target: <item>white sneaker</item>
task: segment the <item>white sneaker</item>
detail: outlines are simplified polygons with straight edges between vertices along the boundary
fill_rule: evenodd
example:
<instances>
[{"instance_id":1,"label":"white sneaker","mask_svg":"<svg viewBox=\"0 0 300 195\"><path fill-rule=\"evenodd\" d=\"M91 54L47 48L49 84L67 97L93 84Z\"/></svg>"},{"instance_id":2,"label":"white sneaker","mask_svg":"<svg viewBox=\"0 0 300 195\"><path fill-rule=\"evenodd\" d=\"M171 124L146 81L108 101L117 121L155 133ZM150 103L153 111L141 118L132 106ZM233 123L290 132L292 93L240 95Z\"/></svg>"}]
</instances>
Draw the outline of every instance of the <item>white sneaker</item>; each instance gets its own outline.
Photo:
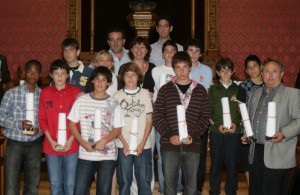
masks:
<instances>
[{"instance_id":1,"label":"white sneaker","mask_svg":"<svg viewBox=\"0 0 300 195\"><path fill-rule=\"evenodd\" d=\"M177 192L177 195L182 195L184 193L182 192Z\"/></svg>"}]
</instances>

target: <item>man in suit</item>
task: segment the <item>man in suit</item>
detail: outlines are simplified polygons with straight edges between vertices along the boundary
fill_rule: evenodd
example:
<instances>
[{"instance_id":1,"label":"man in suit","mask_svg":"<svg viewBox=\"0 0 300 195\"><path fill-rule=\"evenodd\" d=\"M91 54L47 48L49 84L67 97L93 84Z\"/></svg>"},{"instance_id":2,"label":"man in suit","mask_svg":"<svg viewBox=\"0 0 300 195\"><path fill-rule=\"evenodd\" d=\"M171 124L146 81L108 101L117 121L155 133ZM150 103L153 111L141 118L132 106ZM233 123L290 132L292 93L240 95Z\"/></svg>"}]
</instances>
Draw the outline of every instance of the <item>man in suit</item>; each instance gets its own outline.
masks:
<instances>
[{"instance_id":1,"label":"man in suit","mask_svg":"<svg viewBox=\"0 0 300 195\"><path fill-rule=\"evenodd\" d=\"M6 57L0 54L0 104L4 94L4 91L3 84L9 82L10 80L10 76L8 68L7 63Z\"/></svg>"},{"instance_id":2,"label":"man in suit","mask_svg":"<svg viewBox=\"0 0 300 195\"><path fill-rule=\"evenodd\" d=\"M281 81L283 74L281 63L273 59L267 59L262 65L262 75L265 86L253 92L248 103L249 114L253 129L254 135L257 139L257 143L251 144L250 148L249 157L250 168L249 172L250 180L250 184L249 189L250 195L266 195L270 194L275 195L283 195L288 193L288 177L289 169L295 166L295 151L297 140L297 135L300 134L300 90L292 88L286 87ZM268 109L268 102L276 102L276 133L268 142L265 138ZM243 135L242 141L246 142L246 137Z\"/></svg>"}]
</instances>

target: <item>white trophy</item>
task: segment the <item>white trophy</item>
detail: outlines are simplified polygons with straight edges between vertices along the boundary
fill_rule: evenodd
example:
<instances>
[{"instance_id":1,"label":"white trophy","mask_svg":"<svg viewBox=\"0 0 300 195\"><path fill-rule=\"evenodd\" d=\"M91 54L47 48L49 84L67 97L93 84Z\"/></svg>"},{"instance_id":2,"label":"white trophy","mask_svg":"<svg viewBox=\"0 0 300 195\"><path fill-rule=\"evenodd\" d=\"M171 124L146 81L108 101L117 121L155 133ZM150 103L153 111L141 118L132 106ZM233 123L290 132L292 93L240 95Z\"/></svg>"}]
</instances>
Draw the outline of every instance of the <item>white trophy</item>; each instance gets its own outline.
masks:
<instances>
[{"instance_id":1,"label":"white trophy","mask_svg":"<svg viewBox=\"0 0 300 195\"><path fill-rule=\"evenodd\" d=\"M245 103L240 103L239 105L241 114L244 127L247 138L249 143L253 143L257 141L256 140L253 135L253 131L250 121L248 111Z\"/></svg>"},{"instance_id":2,"label":"white trophy","mask_svg":"<svg viewBox=\"0 0 300 195\"><path fill-rule=\"evenodd\" d=\"M31 121L32 127L29 129L27 129L23 130L23 133L27 135L33 135L34 133L34 127L35 123L34 118L34 93L26 93L26 120L27 120Z\"/></svg>"},{"instance_id":3,"label":"white trophy","mask_svg":"<svg viewBox=\"0 0 300 195\"><path fill-rule=\"evenodd\" d=\"M267 123L266 126L266 140L271 140L274 135L275 135L276 131L276 102L269 102L268 105Z\"/></svg>"},{"instance_id":4,"label":"white trophy","mask_svg":"<svg viewBox=\"0 0 300 195\"><path fill-rule=\"evenodd\" d=\"M178 122L179 138L179 142L185 142L189 141L188 138L188 133L186 120L185 109L183 105L177 105L177 118Z\"/></svg>"},{"instance_id":5,"label":"white trophy","mask_svg":"<svg viewBox=\"0 0 300 195\"><path fill-rule=\"evenodd\" d=\"M223 116L223 124L226 129L225 128L225 132L230 132L231 127L232 123L231 116L230 112L229 103L228 97L224 97L222 98L221 99L222 106Z\"/></svg>"},{"instance_id":6,"label":"white trophy","mask_svg":"<svg viewBox=\"0 0 300 195\"><path fill-rule=\"evenodd\" d=\"M67 140L66 122L66 114L64 113L59 113L58 118L58 128L57 139L57 143L60 145L56 146L56 149L61 150L63 150L66 142Z\"/></svg>"},{"instance_id":7,"label":"white trophy","mask_svg":"<svg viewBox=\"0 0 300 195\"><path fill-rule=\"evenodd\" d=\"M101 128L102 116L102 112L101 108L96 108L94 112L94 142L96 142L100 140L101 138Z\"/></svg>"},{"instance_id":8,"label":"white trophy","mask_svg":"<svg viewBox=\"0 0 300 195\"><path fill-rule=\"evenodd\" d=\"M132 119L130 135L129 150L129 154L136 155L137 155L137 151L136 151L138 144L138 126L139 126L138 122L138 118L134 117Z\"/></svg>"}]
</instances>

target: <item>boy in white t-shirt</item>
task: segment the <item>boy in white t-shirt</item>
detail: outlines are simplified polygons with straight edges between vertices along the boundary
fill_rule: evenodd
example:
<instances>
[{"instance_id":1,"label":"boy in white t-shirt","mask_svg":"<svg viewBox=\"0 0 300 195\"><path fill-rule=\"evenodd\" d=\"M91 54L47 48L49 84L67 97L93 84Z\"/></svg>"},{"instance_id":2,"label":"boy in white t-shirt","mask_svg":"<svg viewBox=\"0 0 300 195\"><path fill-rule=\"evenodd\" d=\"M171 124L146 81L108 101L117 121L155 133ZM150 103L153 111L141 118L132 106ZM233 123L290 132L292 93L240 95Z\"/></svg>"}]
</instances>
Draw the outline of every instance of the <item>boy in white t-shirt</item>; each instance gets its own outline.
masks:
<instances>
[{"instance_id":1,"label":"boy in white t-shirt","mask_svg":"<svg viewBox=\"0 0 300 195\"><path fill-rule=\"evenodd\" d=\"M97 181L96 188L97 194L106 195L111 195L112 177L115 170L117 155L117 142L116 138L120 135L122 127L124 126L124 120L120 106L117 100L109 96L106 92L106 90L112 82L112 72L106 67L101 66L95 69L92 74L91 79L94 86L94 91L88 94L84 94L77 99L72 108L68 117L70 121L70 129L76 140L80 143L79 156L76 173L76 177L74 195L88 194L91 184L96 172L97 174ZM101 139L97 141L95 138L94 130L95 118L95 108L101 108ZM80 122L81 129L79 130L75 125Z\"/></svg>"}]
</instances>

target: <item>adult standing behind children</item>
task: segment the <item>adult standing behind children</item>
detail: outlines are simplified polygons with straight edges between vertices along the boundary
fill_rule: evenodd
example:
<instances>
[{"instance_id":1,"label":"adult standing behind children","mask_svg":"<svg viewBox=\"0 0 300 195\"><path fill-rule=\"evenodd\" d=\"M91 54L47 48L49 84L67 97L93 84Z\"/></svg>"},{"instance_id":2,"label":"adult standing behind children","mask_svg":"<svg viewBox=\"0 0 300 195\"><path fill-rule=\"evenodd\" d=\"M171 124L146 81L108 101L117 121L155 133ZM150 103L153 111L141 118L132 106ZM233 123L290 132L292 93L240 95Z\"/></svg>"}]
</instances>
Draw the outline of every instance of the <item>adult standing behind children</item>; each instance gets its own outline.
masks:
<instances>
[{"instance_id":1,"label":"adult standing behind children","mask_svg":"<svg viewBox=\"0 0 300 195\"><path fill-rule=\"evenodd\" d=\"M112 73L112 82L108 88L106 92L110 95L113 96L117 91L118 82L117 79L116 75L114 73L114 69L115 69L114 65L114 61L113 57L111 53L105 50L102 50L96 53L90 66L88 66L94 69L100 66L104 66L110 69ZM89 80L86 87L86 93L89 93L93 91L93 85L90 79Z\"/></svg>"},{"instance_id":2,"label":"adult standing behind children","mask_svg":"<svg viewBox=\"0 0 300 195\"><path fill-rule=\"evenodd\" d=\"M250 77L246 80L241 83L240 84L238 89L237 100L239 101L247 104L250 96L255 90L262 87L263 83L261 73L261 62L259 58L255 55L250 55L245 59L245 63L244 63L247 75ZM248 161L249 149L249 144L242 144L240 148L240 155L239 153L240 158L239 171L245 172L246 178L249 186L249 165Z\"/></svg>"},{"instance_id":3,"label":"adult standing behind children","mask_svg":"<svg viewBox=\"0 0 300 195\"><path fill-rule=\"evenodd\" d=\"M140 87L148 90L151 96L152 97L154 90L154 85L155 85L154 81L152 77L152 69L156 66L152 63L148 62L151 51L151 48L149 44L147 39L143 37L134 37L130 43L129 48L129 56L132 61L133 62L137 64L141 71L143 75L143 80L140 84ZM121 82L119 86L118 84L118 88L121 89L125 86ZM121 72L122 67L121 65L119 72Z\"/></svg>"},{"instance_id":4,"label":"adult standing behind children","mask_svg":"<svg viewBox=\"0 0 300 195\"><path fill-rule=\"evenodd\" d=\"M201 50L203 44L201 43L200 39L194 38L192 38L187 40L184 46L184 50L188 53L191 58L192 64L192 69L190 73L190 78L196 81L200 84L204 86L207 91L213 83L212 80L212 69L208 66L204 64L200 63L199 59L202 57ZM197 189L200 194L202 192L205 180L206 168L206 155L207 151L208 133L208 129L202 137L202 142L199 167L197 179Z\"/></svg>"},{"instance_id":5,"label":"adult standing behind children","mask_svg":"<svg viewBox=\"0 0 300 195\"><path fill-rule=\"evenodd\" d=\"M38 118L38 109L41 89L36 85L41 76L42 64L36 60L28 60L25 65L25 83L7 91L3 98L0 109L0 125L4 127L4 136L7 137L6 156L4 166L4 180L5 182L4 187L5 195L15 195L20 194L20 173L23 166L24 169L24 189L23 194L38 195L38 187L40 179L42 140L42 133L39 129ZM34 93L34 121L25 120L26 116L26 93ZM32 135L27 135L23 133L23 129L32 129L34 134Z\"/></svg>"},{"instance_id":6,"label":"adult standing behind children","mask_svg":"<svg viewBox=\"0 0 300 195\"><path fill-rule=\"evenodd\" d=\"M124 30L120 27L113 27L109 29L107 33L107 41L110 48L109 51L112 55L114 60L115 66L114 71L115 75L118 75L121 65L131 61L128 54L128 49L127 51L124 47L126 40L125 34Z\"/></svg>"},{"instance_id":7,"label":"adult standing behind children","mask_svg":"<svg viewBox=\"0 0 300 195\"><path fill-rule=\"evenodd\" d=\"M158 33L159 37L158 41L152 44L151 45L151 49L152 49L149 61L157 66L159 66L165 64L164 60L162 57L162 47L165 41L171 39L170 35L173 30L173 23L172 19L169 16L163 15L159 17L156 22L156 30ZM181 45L177 44L178 51L183 51L183 47Z\"/></svg>"},{"instance_id":8,"label":"adult standing behind children","mask_svg":"<svg viewBox=\"0 0 300 195\"><path fill-rule=\"evenodd\" d=\"M212 124L210 127L210 146L211 166L209 182L210 184L210 195L219 195L220 193L221 178L222 172L222 165L224 161L227 169L227 180L225 186L225 193L228 195L235 195L238 187L237 169L238 161L239 147L241 142L240 140L239 125L241 121L241 117L239 112L238 103L235 99L238 91L238 87L231 79L234 69L234 64L229 58L220 58L216 64L216 72L220 78L219 82L209 88L208 97L209 95L209 102L211 109L211 116ZM225 97L228 97L229 103L230 116L232 122L230 127L226 127L223 118L223 113L221 99Z\"/></svg>"},{"instance_id":9,"label":"adult standing behind children","mask_svg":"<svg viewBox=\"0 0 300 195\"><path fill-rule=\"evenodd\" d=\"M250 97L248 103L248 107L249 115L255 137L257 138L257 142L250 145L249 158L250 167L249 172L250 185L249 192L250 195L284 195L288 193L289 170L296 166L295 153L297 138L300 133L300 92L298 89L286 87L281 81L283 74L282 64L276 60L268 58L262 64L262 78L264 82L264 86L254 91ZM276 102L276 122L275 133L269 141L266 140L266 131L268 111L268 102ZM245 144L246 136L243 135L242 140Z\"/></svg>"},{"instance_id":10,"label":"adult standing behind children","mask_svg":"<svg viewBox=\"0 0 300 195\"><path fill-rule=\"evenodd\" d=\"M85 92L86 86L88 80L91 76L93 69L89 67L84 65L81 60L79 62L78 57L80 53L80 45L78 41L76 39L72 38L68 38L64 40L63 39L62 45L63 57L64 59L67 63L70 69L70 72L68 82L72 85L76 86L82 90L84 92Z\"/></svg>"},{"instance_id":11,"label":"adult standing behind children","mask_svg":"<svg viewBox=\"0 0 300 195\"><path fill-rule=\"evenodd\" d=\"M192 65L191 60L188 54L184 52L178 52L173 57L172 64L176 77L170 82L160 88L154 107L154 115L153 122L157 130L161 135L161 150L163 163L164 185L164 195L173 195L177 193L178 172L181 166L183 171L185 184L184 194L192 195L196 195L197 191L197 174L199 163L201 147L201 137L208 127L210 115L207 93L204 87L195 81L191 80L189 77ZM177 105L183 105L185 109L186 120L188 136L184 142L180 142L179 137L179 133L177 117Z\"/></svg>"},{"instance_id":12,"label":"adult standing behind children","mask_svg":"<svg viewBox=\"0 0 300 195\"><path fill-rule=\"evenodd\" d=\"M10 75L7 64L7 60L5 56L0 54L0 104L4 94L4 90L3 85L4 84L10 81Z\"/></svg>"},{"instance_id":13,"label":"adult standing behind children","mask_svg":"<svg viewBox=\"0 0 300 195\"><path fill-rule=\"evenodd\" d=\"M69 120L61 121L66 124L66 129L59 129L59 115L62 114L68 115L71 108L81 90L77 87L68 84L67 81L69 74L69 69L68 64L64 61L59 59L52 62L50 66L50 75L53 80L54 85L46 88L41 91L38 117L41 130L45 135L43 145L43 151L45 154L50 183L51 195L73 195L73 192L75 184L75 177L78 155L79 145L70 131L69 126ZM60 145L59 140L59 131L63 130L66 130L66 141L64 145Z\"/></svg>"}]
</instances>

